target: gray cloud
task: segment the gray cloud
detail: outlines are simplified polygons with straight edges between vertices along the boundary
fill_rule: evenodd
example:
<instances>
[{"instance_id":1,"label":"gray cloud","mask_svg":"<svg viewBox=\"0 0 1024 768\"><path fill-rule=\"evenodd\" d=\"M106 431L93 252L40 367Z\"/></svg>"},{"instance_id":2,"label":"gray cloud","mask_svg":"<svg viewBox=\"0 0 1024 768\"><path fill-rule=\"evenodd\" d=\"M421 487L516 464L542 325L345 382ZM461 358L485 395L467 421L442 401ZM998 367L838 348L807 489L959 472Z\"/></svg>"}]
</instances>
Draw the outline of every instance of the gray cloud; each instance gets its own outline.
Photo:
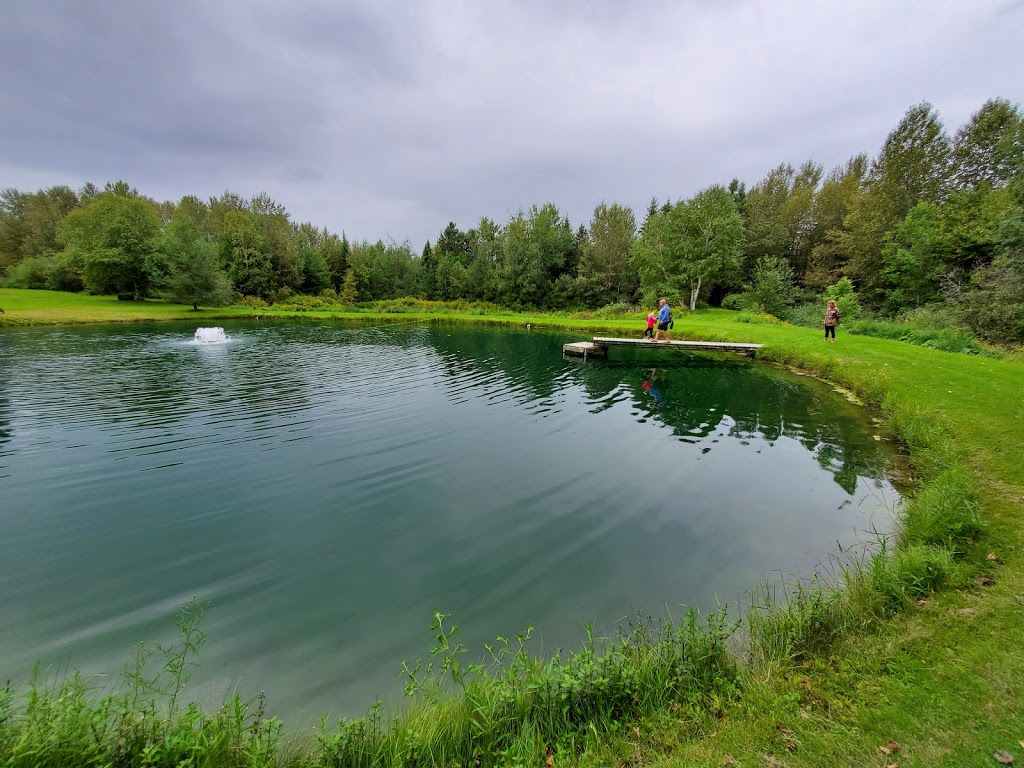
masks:
<instances>
[{"instance_id":1,"label":"gray cloud","mask_svg":"<svg viewBox=\"0 0 1024 768\"><path fill-rule=\"evenodd\" d=\"M246 2L62 2L43 0L0 6L0 185L22 187L124 178L153 196L215 195L227 188L248 196L266 190L295 216L360 238L433 239L450 218L466 228L485 215L500 220L521 207L553 200L579 224L603 198L643 208L651 196L679 198L736 175L752 184L778 163L813 158L829 166L861 151L875 152L909 105L929 99L953 129L991 96L1021 100L1021 51L1014 37L1024 18L1021 4L1001 0L833 3L765 0L524 3L429 0L422 2Z\"/></svg>"}]
</instances>

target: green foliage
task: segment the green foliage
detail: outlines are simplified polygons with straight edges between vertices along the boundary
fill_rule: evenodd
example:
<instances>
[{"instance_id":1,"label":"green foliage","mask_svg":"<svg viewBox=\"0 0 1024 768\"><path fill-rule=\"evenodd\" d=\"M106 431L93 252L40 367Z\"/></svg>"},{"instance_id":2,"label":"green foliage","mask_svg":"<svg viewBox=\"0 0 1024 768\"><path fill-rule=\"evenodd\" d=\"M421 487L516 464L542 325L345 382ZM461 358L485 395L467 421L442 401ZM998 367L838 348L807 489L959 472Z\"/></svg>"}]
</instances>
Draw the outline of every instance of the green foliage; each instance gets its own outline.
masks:
<instances>
[{"instance_id":1,"label":"green foliage","mask_svg":"<svg viewBox=\"0 0 1024 768\"><path fill-rule=\"evenodd\" d=\"M108 191L99 194L82 207L71 211L58 227L58 236L66 246L65 257L81 263L84 283L91 292L101 294L130 294L142 299L146 296L151 285L161 272L156 247L160 222L155 203L137 196Z\"/></svg>"},{"instance_id":2,"label":"green foliage","mask_svg":"<svg viewBox=\"0 0 1024 768\"><path fill-rule=\"evenodd\" d=\"M167 229L161 247L166 260L168 274L163 281L163 296L178 303L189 304L197 310L200 303L209 306L223 306L231 303L234 297L231 286L221 266L216 244L201 239L195 225L185 217L174 219Z\"/></svg>"},{"instance_id":3,"label":"green foliage","mask_svg":"<svg viewBox=\"0 0 1024 768\"><path fill-rule=\"evenodd\" d=\"M785 315L791 321L806 325L819 310L801 307L845 276L854 281L865 310L889 316L942 301L958 307L956 323L993 342L1012 345L1024 339L1016 250L1007 244L1007 221L1022 220L1012 182L1024 165L1024 125L1019 106L997 98L985 103L950 140L935 110L925 102L909 109L873 159L862 153L827 173L811 159L798 165L782 162L752 187L734 178L728 188L712 186L686 201L652 199L638 234L636 215L624 205L600 203L587 225L573 226L554 204L533 206L498 223L485 217L465 232L450 221L435 242L414 253L408 243L349 240L307 223L293 224L284 206L262 193L249 200L230 192L206 201L190 196L157 205L124 181L74 191L60 186L30 194L11 189L0 192L0 272L10 285L19 285L144 296L169 274L158 228L178 219L189 221L200 241L216 243L220 262L236 292L265 299L279 298L284 290L318 296L329 288L344 298L346 277L351 268L355 290L348 304L410 297L450 301L484 301L519 310L587 311L612 303L669 297L675 307L727 295L726 306ZM795 297L786 296L784 272L791 272Z\"/></svg>"},{"instance_id":4,"label":"green foliage","mask_svg":"<svg viewBox=\"0 0 1024 768\"><path fill-rule=\"evenodd\" d=\"M942 199L948 178L951 143L937 114L930 104L923 103L910 108L900 123L888 136L879 154L872 163L865 194L856 199L844 223L844 231L837 239L839 246L848 254L847 273L856 278L864 294L875 308L881 306L885 296L882 254L886 234L894 230L918 202L937 203Z\"/></svg>"},{"instance_id":5,"label":"green foliage","mask_svg":"<svg viewBox=\"0 0 1024 768\"><path fill-rule=\"evenodd\" d=\"M303 265L293 233L293 227L284 206L271 199L267 194L263 193L256 196L250 201L249 210L252 226L258 236L263 256L269 261L272 272L272 282L278 286L296 290L301 290L303 278Z\"/></svg>"},{"instance_id":6,"label":"green foliage","mask_svg":"<svg viewBox=\"0 0 1024 768\"><path fill-rule=\"evenodd\" d=\"M576 256L576 236L567 218L562 215L554 204L548 203L541 207L534 206L526 213L519 212L505 225L495 263L495 280L497 293L502 296L506 305L513 307L542 307L551 306L550 296L553 282L566 272L566 267Z\"/></svg>"},{"instance_id":7,"label":"green foliage","mask_svg":"<svg viewBox=\"0 0 1024 768\"><path fill-rule=\"evenodd\" d=\"M734 317L734 321L738 323L760 325L775 325L782 324L784 321L773 315L762 312L751 313L747 312L740 312Z\"/></svg>"},{"instance_id":8,"label":"green foliage","mask_svg":"<svg viewBox=\"0 0 1024 768\"><path fill-rule=\"evenodd\" d=\"M6 278L3 282L4 287L26 289L44 289L48 287L51 274L54 269L54 259L46 257L35 257L22 260L10 269Z\"/></svg>"},{"instance_id":9,"label":"green foliage","mask_svg":"<svg viewBox=\"0 0 1024 768\"><path fill-rule=\"evenodd\" d=\"M242 296L236 300L237 306L259 309L264 309L270 306L269 302L257 296Z\"/></svg>"},{"instance_id":10,"label":"green foliage","mask_svg":"<svg viewBox=\"0 0 1024 768\"><path fill-rule=\"evenodd\" d=\"M634 246L631 261L640 274L642 290L647 303L653 304L660 295L669 298L671 303L679 303L685 295L691 310L695 309L698 298L713 280L729 280L738 272L743 238L743 222L737 211L732 197L724 187L712 186L695 195L692 199L672 206L667 212L654 215L646 222L643 233Z\"/></svg>"},{"instance_id":11,"label":"green foliage","mask_svg":"<svg viewBox=\"0 0 1024 768\"><path fill-rule=\"evenodd\" d=\"M434 316L441 315L464 314L476 316L497 315L503 312L501 308L488 302L471 301L466 299L451 301L433 301L408 297L370 302L359 305L358 311L370 314L417 314Z\"/></svg>"},{"instance_id":12,"label":"green foliage","mask_svg":"<svg viewBox=\"0 0 1024 768\"><path fill-rule=\"evenodd\" d=\"M222 262L226 264L231 281L239 293L267 299L273 291L275 281L272 260L266 251L264 239L257 229L252 213L242 210L230 210L224 216L219 238L219 245Z\"/></svg>"},{"instance_id":13,"label":"green foliage","mask_svg":"<svg viewBox=\"0 0 1024 768\"><path fill-rule=\"evenodd\" d=\"M355 303L357 290L354 270L351 266L346 269L342 290L340 294L340 299L343 306L350 307Z\"/></svg>"},{"instance_id":14,"label":"green foliage","mask_svg":"<svg viewBox=\"0 0 1024 768\"><path fill-rule=\"evenodd\" d=\"M945 469L920 490L905 509L899 543L904 546L916 544L927 546L943 547L952 553L962 553L972 539L980 537L984 529L976 498L973 479L966 469L954 465Z\"/></svg>"},{"instance_id":15,"label":"green foliage","mask_svg":"<svg viewBox=\"0 0 1024 768\"><path fill-rule=\"evenodd\" d=\"M974 271L960 306L960 314L966 324L979 336L995 343L1019 343L1024 341L1024 171L1021 171L1011 187L1011 205L1001 218L997 234L1000 252L990 264Z\"/></svg>"},{"instance_id":16,"label":"green foliage","mask_svg":"<svg viewBox=\"0 0 1024 768\"><path fill-rule=\"evenodd\" d=\"M329 266L322 253L314 247L306 247L301 251L303 277L302 284L302 291L309 293L318 293L331 287L331 274Z\"/></svg>"},{"instance_id":17,"label":"green foliage","mask_svg":"<svg viewBox=\"0 0 1024 768\"><path fill-rule=\"evenodd\" d=\"M856 320L861 314L861 309L858 297L854 289L852 281L848 278L844 277L834 284L827 287L824 294L823 303L832 300L836 301L843 321ZM820 311L824 316L824 306Z\"/></svg>"},{"instance_id":18,"label":"green foliage","mask_svg":"<svg viewBox=\"0 0 1024 768\"><path fill-rule=\"evenodd\" d=\"M182 608L177 620L178 642L168 647L138 645L123 673L121 689L109 693L98 689L77 673L49 685L36 678L24 692L8 687L0 692L0 755L6 768L45 766L145 766L170 768L180 766L271 766L278 759L281 722L265 715L266 697L246 701L236 697L210 713L180 698L205 637L200 625L205 604L195 599Z\"/></svg>"},{"instance_id":19,"label":"green foliage","mask_svg":"<svg viewBox=\"0 0 1024 768\"><path fill-rule=\"evenodd\" d=\"M581 281L593 283L597 290L605 299L626 300L634 298L639 286L638 277L630 266L629 258L636 236L637 226L633 210L619 204L608 206L603 202L595 208L589 228L585 232L582 248L582 256L579 268L579 277Z\"/></svg>"},{"instance_id":20,"label":"green foliage","mask_svg":"<svg viewBox=\"0 0 1024 768\"><path fill-rule=\"evenodd\" d=\"M885 277L890 286L886 303L891 310L933 302L939 297L940 279L951 256L950 244L942 231L941 210L934 204L921 202L914 207L883 248L882 257L885 264Z\"/></svg>"},{"instance_id":21,"label":"green foliage","mask_svg":"<svg viewBox=\"0 0 1024 768\"><path fill-rule=\"evenodd\" d=\"M913 322L891 322L865 319L852 321L844 324L844 330L850 334L897 340L937 350L993 357L1000 357L1002 353L978 342L976 338L968 332L963 330L921 325Z\"/></svg>"},{"instance_id":22,"label":"green foliage","mask_svg":"<svg viewBox=\"0 0 1024 768\"><path fill-rule=\"evenodd\" d=\"M734 693L737 667L726 645L736 626L723 612L700 618L691 610L680 625L643 618L626 623L613 641L595 638L591 629L583 647L544 661L528 652L534 629L485 646L484 662L473 663L448 615L435 611L432 629L436 642L428 660L403 665L408 706L386 720L379 702L364 717L323 724L315 750L302 756L301 765L320 766L537 764L554 750L575 754L592 738L614 733L622 722L682 705L699 706ZM125 670L119 691L97 691L77 674L49 686L34 681L26 690L0 690L0 754L9 768L44 765L273 766L291 762L281 738L281 722L266 715L266 696L246 701L237 697L211 712L181 698L206 636L201 627L205 605L196 599L182 608L177 620L178 642L169 646L137 646Z\"/></svg>"},{"instance_id":23,"label":"green foliage","mask_svg":"<svg viewBox=\"0 0 1024 768\"><path fill-rule=\"evenodd\" d=\"M862 194L870 162L864 153L851 158L846 165L832 169L814 198L814 206L812 215L813 227L810 239L813 244L807 266L801 282L808 288L818 292L837 280L850 257L844 245L844 223Z\"/></svg>"},{"instance_id":24,"label":"green foliage","mask_svg":"<svg viewBox=\"0 0 1024 768\"><path fill-rule=\"evenodd\" d=\"M749 294L745 292L727 294L723 299L720 306L724 309L738 311L744 311L750 308L751 304L751 300Z\"/></svg>"},{"instance_id":25,"label":"green foliage","mask_svg":"<svg viewBox=\"0 0 1024 768\"><path fill-rule=\"evenodd\" d=\"M1024 164L1024 120L1019 107L1004 99L994 99L986 102L957 133L953 142L953 184L959 190L969 190L983 188L997 188L1006 186Z\"/></svg>"},{"instance_id":26,"label":"green foliage","mask_svg":"<svg viewBox=\"0 0 1024 768\"><path fill-rule=\"evenodd\" d=\"M331 765L389 765L413 762L434 765L473 765L538 764L554 751L573 755L591 740L614 732L622 721L683 704L697 703L732 692L737 669L725 645L735 626L722 615L710 614L702 624L692 611L680 626L646 620L631 622L612 643L591 637L580 649L544 662L526 652L533 630L488 645L485 664L465 664L466 649L457 638L457 627L445 623L449 617L436 612L433 628L436 640L431 662L406 665L406 691L412 702L407 712L390 722L382 720L379 707L372 708L367 717L341 721L333 733L326 730L320 738L322 762ZM444 692L454 686L458 692L454 697Z\"/></svg>"},{"instance_id":27,"label":"green foliage","mask_svg":"<svg viewBox=\"0 0 1024 768\"><path fill-rule=\"evenodd\" d=\"M783 258L787 252L790 239L784 220L783 212L789 198L793 182L794 170L790 164L782 164L769 172L767 177L752 187L745 197L745 225L746 233L745 252L748 268L762 258Z\"/></svg>"},{"instance_id":28,"label":"green foliage","mask_svg":"<svg viewBox=\"0 0 1024 768\"><path fill-rule=\"evenodd\" d=\"M923 202L914 207L900 225L888 238L882 252L885 279L889 287L883 307L892 312L933 302L944 296L957 300L962 296L962 277L978 267L990 263L999 252L998 229L1011 207L1010 194L1005 190L986 190L958 193L940 205Z\"/></svg>"},{"instance_id":29,"label":"green foliage","mask_svg":"<svg viewBox=\"0 0 1024 768\"><path fill-rule=\"evenodd\" d=\"M61 248L57 234L58 226L67 214L79 206L78 194L66 186L56 186L33 194L23 193L11 188L0 191L0 275L23 260L53 257Z\"/></svg>"},{"instance_id":30,"label":"green foliage","mask_svg":"<svg viewBox=\"0 0 1024 768\"><path fill-rule=\"evenodd\" d=\"M754 268L750 287L746 295L748 305L760 311L777 317L781 316L792 302L794 292L792 268L786 260L776 257L764 257L759 259Z\"/></svg>"}]
</instances>

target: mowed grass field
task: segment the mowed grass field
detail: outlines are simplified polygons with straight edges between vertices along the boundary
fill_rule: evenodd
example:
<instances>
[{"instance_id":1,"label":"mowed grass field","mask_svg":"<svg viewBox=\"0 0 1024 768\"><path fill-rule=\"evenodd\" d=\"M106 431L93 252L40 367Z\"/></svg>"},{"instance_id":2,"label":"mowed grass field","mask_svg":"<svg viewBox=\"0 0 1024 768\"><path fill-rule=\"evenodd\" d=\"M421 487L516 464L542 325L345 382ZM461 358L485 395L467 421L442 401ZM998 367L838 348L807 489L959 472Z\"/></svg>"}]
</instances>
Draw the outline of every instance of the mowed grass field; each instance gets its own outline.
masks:
<instances>
[{"instance_id":1,"label":"mowed grass field","mask_svg":"<svg viewBox=\"0 0 1024 768\"><path fill-rule=\"evenodd\" d=\"M744 677L740 693L706 710L664 712L630 724L559 761L586 765L813 766L993 766L995 750L1006 750L1024 765L1024 362L1014 356L998 359L937 351L900 342L845 334L840 325L836 344L823 344L820 332L778 324L742 322L739 313L711 310L677 316L673 338L763 342L762 359L806 370L848 387L895 420L911 412L931 425L975 479L987 530L962 557L971 566L968 576L880 624L849 635L823 653L789 662L752 667ZM357 312L291 312L230 308L200 311L159 302L120 302L111 297L0 289L0 344L4 324L188 319L203 325L215 318L271 316L370 321L433 319L430 313L375 316ZM634 320L582 319L556 315L503 313L484 316L444 314L444 321L528 324L579 330L581 340L596 332L639 337L643 331L642 314Z\"/></svg>"}]
</instances>

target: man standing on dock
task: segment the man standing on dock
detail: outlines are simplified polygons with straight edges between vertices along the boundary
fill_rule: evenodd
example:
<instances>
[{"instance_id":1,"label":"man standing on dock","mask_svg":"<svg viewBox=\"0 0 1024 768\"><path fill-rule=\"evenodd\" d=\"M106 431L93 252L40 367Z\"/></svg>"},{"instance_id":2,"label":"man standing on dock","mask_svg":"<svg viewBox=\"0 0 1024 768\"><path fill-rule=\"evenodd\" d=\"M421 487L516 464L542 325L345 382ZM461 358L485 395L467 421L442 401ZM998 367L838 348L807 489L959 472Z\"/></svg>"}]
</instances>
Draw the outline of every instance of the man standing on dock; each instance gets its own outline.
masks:
<instances>
[{"instance_id":1,"label":"man standing on dock","mask_svg":"<svg viewBox=\"0 0 1024 768\"><path fill-rule=\"evenodd\" d=\"M671 312L670 307L666 299L662 298L659 302L660 309L658 315L658 329L655 335L654 341L659 341L661 332L665 332L666 336L665 341L670 341L669 332L669 324L671 321Z\"/></svg>"}]
</instances>

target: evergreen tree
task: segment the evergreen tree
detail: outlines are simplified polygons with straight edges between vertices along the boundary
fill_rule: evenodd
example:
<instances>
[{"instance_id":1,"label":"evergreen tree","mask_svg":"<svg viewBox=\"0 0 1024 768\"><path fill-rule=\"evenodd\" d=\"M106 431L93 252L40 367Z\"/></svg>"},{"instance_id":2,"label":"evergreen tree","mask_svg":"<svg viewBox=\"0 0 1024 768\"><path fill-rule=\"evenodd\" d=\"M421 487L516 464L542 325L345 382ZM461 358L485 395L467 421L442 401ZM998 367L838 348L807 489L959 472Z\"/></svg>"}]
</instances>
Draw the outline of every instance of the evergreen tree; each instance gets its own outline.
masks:
<instances>
[{"instance_id":1,"label":"evergreen tree","mask_svg":"<svg viewBox=\"0 0 1024 768\"><path fill-rule=\"evenodd\" d=\"M355 304L357 292L356 279L354 270L351 266L346 269L345 276L341 293L341 301L344 306L350 307Z\"/></svg>"},{"instance_id":2,"label":"evergreen tree","mask_svg":"<svg viewBox=\"0 0 1024 768\"><path fill-rule=\"evenodd\" d=\"M163 282L162 295L172 301L183 304L189 304L197 311L200 304L211 306L221 306L230 304L233 296L231 285L221 266L216 244L201 239L195 226L185 215L173 220L164 236L161 248L166 257L168 273Z\"/></svg>"},{"instance_id":3,"label":"evergreen tree","mask_svg":"<svg viewBox=\"0 0 1024 768\"><path fill-rule=\"evenodd\" d=\"M228 274L236 290L244 295L268 298L277 286L271 257L265 250L264 241L254 222L254 216L250 212L242 210L230 210L225 214L221 231L220 248L222 263L227 264Z\"/></svg>"},{"instance_id":4,"label":"evergreen tree","mask_svg":"<svg viewBox=\"0 0 1024 768\"><path fill-rule=\"evenodd\" d=\"M331 275L329 267L322 253L315 246L307 245L301 249L303 277L302 288L303 292L310 294L317 294L331 287Z\"/></svg>"}]
</instances>

